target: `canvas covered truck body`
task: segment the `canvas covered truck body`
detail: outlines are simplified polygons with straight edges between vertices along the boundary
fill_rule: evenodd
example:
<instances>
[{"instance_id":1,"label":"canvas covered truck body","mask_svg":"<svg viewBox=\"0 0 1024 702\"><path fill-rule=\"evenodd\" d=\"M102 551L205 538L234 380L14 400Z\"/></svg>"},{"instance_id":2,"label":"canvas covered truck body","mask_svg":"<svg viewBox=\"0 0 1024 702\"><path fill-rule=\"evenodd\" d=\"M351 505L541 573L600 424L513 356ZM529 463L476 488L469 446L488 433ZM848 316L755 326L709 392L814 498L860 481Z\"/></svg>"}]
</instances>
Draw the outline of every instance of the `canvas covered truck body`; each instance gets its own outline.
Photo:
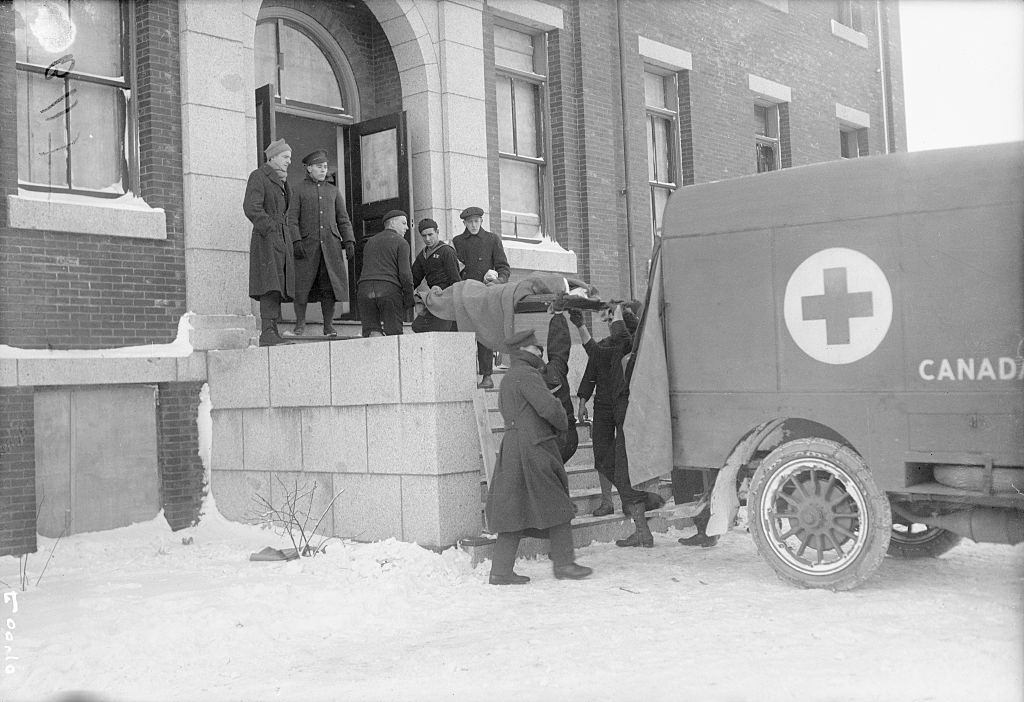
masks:
<instances>
[{"instance_id":1,"label":"canvas covered truck body","mask_svg":"<svg viewBox=\"0 0 1024 702\"><path fill-rule=\"evenodd\" d=\"M747 516L760 551L782 577L800 584L840 589L855 586L871 573L885 555L937 555L963 537L1011 544L1024 539L1024 175L1024 147L1014 144L874 157L810 166L681 189L669 202L661 246L663 310L675 468L736 468L720 472L715 495L733 492L744 475L751 477ZM712 501L721 519L723 501Z\"/></svg>"}]
</instances>

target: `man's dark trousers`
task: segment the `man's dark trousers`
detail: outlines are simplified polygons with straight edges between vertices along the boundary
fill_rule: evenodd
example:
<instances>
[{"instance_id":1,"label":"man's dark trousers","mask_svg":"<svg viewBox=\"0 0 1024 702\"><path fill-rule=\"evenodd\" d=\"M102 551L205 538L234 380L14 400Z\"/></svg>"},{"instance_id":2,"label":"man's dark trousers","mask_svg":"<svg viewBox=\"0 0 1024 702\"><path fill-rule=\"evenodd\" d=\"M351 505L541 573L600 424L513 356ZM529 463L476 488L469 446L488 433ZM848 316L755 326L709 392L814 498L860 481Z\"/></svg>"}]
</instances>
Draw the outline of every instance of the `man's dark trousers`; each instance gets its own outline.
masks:
<instances>
[{"instance_id":1,"label":"man's dark trousers","mask_svg":"<svg viewBox=\"0 0 1024 702\"><path fill-rule=\"evenodd\" d=\"M365 338L372 332L380 332L382 328L385 335L399 335L403 333L402 317L403 313L402 296L401 290L395 285L386 281L368 280L359 282L358 295L358 305L362 327L362 334Z\"/></svg>"},{"instance_id":2,"label":"man's dark trousers","mask_svg":"<svg viewBox=\"0 0 1024 702\"><path fill-rule=\"evenodd\" d=\"M618 492L623 505L623 511L628 514L628 505L635 503L646 503L648 493L634 489L630 481L623 427L627 405L627 401L620 401L613 407L606 407L595 403L592 422L591 435L596 469L612 482Z\"/></svg>"}]
</instances>

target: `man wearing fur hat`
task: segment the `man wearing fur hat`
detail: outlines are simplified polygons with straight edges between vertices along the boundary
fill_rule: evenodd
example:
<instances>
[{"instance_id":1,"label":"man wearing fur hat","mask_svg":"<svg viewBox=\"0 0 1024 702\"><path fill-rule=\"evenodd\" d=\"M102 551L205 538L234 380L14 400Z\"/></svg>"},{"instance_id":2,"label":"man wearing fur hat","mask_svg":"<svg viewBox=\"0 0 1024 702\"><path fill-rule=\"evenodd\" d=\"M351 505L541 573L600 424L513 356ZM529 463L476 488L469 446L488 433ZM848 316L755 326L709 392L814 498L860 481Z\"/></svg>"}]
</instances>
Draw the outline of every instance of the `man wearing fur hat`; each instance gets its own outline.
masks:
<instances>
[{"instance_id":1,"label":"man wearing fur hat","mask_svg":"<svg viewBox=\"0 0 1024 702\"><path fill-rule=\"evenodd\" d=\"M412 265L413 285L415 290L424 279L431 291L442 291L461 279L456 251L449 245L439 240L438 224L433 219L425 218L418 223L418 230L425 244ZM454 321L438 318L425 308L422 313L415 318L412 324L412 330L418 333L434 331L452 331L455 325Z\"/></svg>"},{"instance_id":2,"label":"man wearing fur hat","mask_svg":"<svg viewBox=\"0 0 1024 702\"><path fill-rule=\"evenodd\" d=\"M383 217L384 230L373 234L366 240L358 286L357 298L364 337L387 335L402 335L403 311L412 307L414 300L409 245L403 236L409 229L406 212L399 210L390 210Z\"/></svg>"},{"instance_id":3,"label":"man wearing fur hat","mask_svg":"<svg viewBox=\"0 0 1024 702\"><path fill-rule=\"evenodd\" d=\"M336 186L326 181L328 170L327 151L319 149L302 158L308 176L296 187L289 212L289 224L299 230L301 238L294 243L294 257L296 261L296 281L294 301L296 320L293 335L303 336L307 302L321 302L324 336L337 336L332 323L336 301L348 301L348 275L343 250L351 261L354 254L354 238L344 199Z\"/></svg>"},{"instance_id":4,"label":"man wearing fur hat","mask_svg":"<svg viewBox=\"0 0 1024 702\"><path fill-rule=\"evenodd\" d=\"M482 228L483 209L477 207L468 207L459 214L465 225L464 232L454 237L452 243L460 260L465 265L461 275L463 280L475 280L486 283L507 283L510 276L510 268L501 241L500 237ZM482 376L478 387L492 389L493 351L477 342L479 372Z\"/></svg>"},{"instance_id":5,"label":"man wearing fur hat","mask_svg":"<svg viewBox=\"0 0 1024 702\"><path fill-rule=\"evenodd\" d=\"M532 329L518 332L505 339L505 344L511 351L511 364L499 390L499 407L505 426L499 456L490 484L485 508L488 526L498 534L493 553L489 583L496 585L526 584L530 579L513 571L519 541L524 536L550 539L550 557L553 562L553 572L556 579L582 579L591 574L593 569L575 564L571 524L574 512L568 489L568 480L560 455L556 434L567 429L567 415L562 405L549 391L541 374L543 350Z\"/></svg>"},{"instance_id":6,"label":"man wearing fur hat","mask_svg":"<svg viewBox=\"0 0 1024 702\"><path fill-rule=\"evenodd\" d=\"M277 328L282 302L292 301L295 288L294 244L299 238L298 229L289 225L287 212L293 195L287 183L287 170L291 160L291 149L283 139L277 139L264 150L268 161L249 175L243 202L243 212L253 225L250 244L249 279L249 296L260 303L261 331L258 345L265 346L289 343L282 339Z\"/></svg>"}]
</instances>

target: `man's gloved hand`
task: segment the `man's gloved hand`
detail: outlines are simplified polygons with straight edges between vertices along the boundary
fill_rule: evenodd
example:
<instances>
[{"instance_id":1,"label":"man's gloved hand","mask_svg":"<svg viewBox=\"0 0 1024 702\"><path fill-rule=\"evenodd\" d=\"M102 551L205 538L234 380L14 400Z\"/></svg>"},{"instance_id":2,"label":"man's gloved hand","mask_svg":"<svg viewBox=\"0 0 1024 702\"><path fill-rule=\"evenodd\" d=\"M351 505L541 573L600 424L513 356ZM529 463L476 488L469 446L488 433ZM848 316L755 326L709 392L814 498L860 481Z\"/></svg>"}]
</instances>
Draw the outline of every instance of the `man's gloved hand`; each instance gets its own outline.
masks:
<instances>
[{"instance_id":1,"label":"man's gloved hand","mask_svg":"<svg viewBox=\"0 0 1024 702\"><path fill-rule=\"evenodd\" d=\"M572 324L578 328L584 326L584 319L582 311L578 309L570 309L568 312L569 320Z\"/></svg>"},{"instance_id":2,"label":"man's gloved hand","mask_svg":"<svg viewBox=\"0 0 1024 702\"><path fill-rule=\"evenodd\" d=\"M354 242L350 241L344 241L343 243L345 252L348 259L354 259L355 246Z\"/></svg>"},{"instance_id":3,"label":"man's gloved hand","mask_svg":"<svg viewBox=\"0 0 1024 702\"><path fill-rule=\"evenodd\" d=\"M297 240L293 244L293 251L295 259L305 259L306 255L302 247L302 242Z\"/></svg>"}]
</instances>

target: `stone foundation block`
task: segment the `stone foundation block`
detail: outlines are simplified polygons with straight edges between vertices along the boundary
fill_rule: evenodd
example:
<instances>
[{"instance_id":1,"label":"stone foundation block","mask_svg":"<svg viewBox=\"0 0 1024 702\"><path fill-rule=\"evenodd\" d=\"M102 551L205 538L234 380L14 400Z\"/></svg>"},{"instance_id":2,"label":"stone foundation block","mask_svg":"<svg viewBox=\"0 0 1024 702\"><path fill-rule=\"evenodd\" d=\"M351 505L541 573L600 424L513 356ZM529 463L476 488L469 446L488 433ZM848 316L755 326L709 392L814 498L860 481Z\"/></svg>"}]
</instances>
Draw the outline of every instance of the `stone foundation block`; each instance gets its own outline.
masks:
<instances>
[{"instance_id":1,"label":"stone foundation block","mask_svg":"<svg viewBox=\"0 0 1024 702\"><path fill-rule=\"evenodd\" d=\"M400 476L338 473L332 476L334 490L343 492L334 503L334 530L336 535L361 541L375 541L393 537L402 539L402 489Z\"/></svg>"},{"instance_id":2,"label":"stone foundation block","mask_svg":"<svg viewBox=\"0 0 1024 702\"><path fill-rule=\"evenodd\" d=\"M323 406L331 404L330 347L325 343L310 343L269 347L270 404L274 407L290 407Z\"/></svg>"},{"instance_id":3,"label":"stone foundation block","mask_svg":"<svg viewBox=\"0 0 1024 702\"><path fill-rule=\"evenodd\" d=\"M330 342L331 404L336 406L373 405L401 402L399 359L399 336L391 336Z\"/></svg>"},{"instance_id":4,"label":"stone foundation block","mask_svg":"<svg viewBox=\"0 0 1024 702\"><path fill-rule=\"evenodd\" d=\"M211 489L219 512L226 518L233 521L245 523L257 523L260 509L254 498L255 495L270 496L270 474L266 472L250 471L222 471L212 470L211 475Z\"/></svg>"},{"instance_id":5,"label":"stone foundation block","mask_svg":"<svg viewBox=\"0 0 1024 702\"><path fill-rule=\"evenodd\" d=\"M327 407L305 408L301 410L302 464L305 471L315 473L321 472L338 473L366 473L368 469L367 454L366 407Z\"/></svg>"},{"instance_id":6,"label":"stone foundation block","mask_svg":"<svg viewBox=\"0 0 1024 702\"><path fill-rule=\"evenodd\" d=\"M208 375L213 407L218 409L237 408L264 408L269 406L269 349L265 347L250 347L242 350L212 351L208 352Z\"/></svg>"},{"instance_id":7,"label":"stone foundation block","mask_svg":"<svg viewBox=\"0 0 1024 702\"><path fill-rule=\"evenodd\" d=\"M475 335L463 332L458 333L432 332L420 334L410 334L399 336L399 348L401 364L401 399L403 403L443 402L472 399L476 391L475 361L476 355Z\"/></svg>"},{"instance_id":8,"label":"stone foundation block","mask_svg":"<svg viewBox=\"0 0 1024 702\"><path fill-rule=\"evenodd\" d=\"M243 458L246 470L265 471L300 471L302 466L301 441L301 426L299 410L275 408L243 410Z\"/></svg>"},{"instance_id":9,"label":"stone foundation block","mask_svg":"<svg viewBox=\"0 0 1024 702\"><path fill-rule=\"evenodd\" d=\"M243 448L243 410L221 410L215 409L211 411L212 423L212 470L236 471L245 470Z\"/></svg>"}]
</instances>

